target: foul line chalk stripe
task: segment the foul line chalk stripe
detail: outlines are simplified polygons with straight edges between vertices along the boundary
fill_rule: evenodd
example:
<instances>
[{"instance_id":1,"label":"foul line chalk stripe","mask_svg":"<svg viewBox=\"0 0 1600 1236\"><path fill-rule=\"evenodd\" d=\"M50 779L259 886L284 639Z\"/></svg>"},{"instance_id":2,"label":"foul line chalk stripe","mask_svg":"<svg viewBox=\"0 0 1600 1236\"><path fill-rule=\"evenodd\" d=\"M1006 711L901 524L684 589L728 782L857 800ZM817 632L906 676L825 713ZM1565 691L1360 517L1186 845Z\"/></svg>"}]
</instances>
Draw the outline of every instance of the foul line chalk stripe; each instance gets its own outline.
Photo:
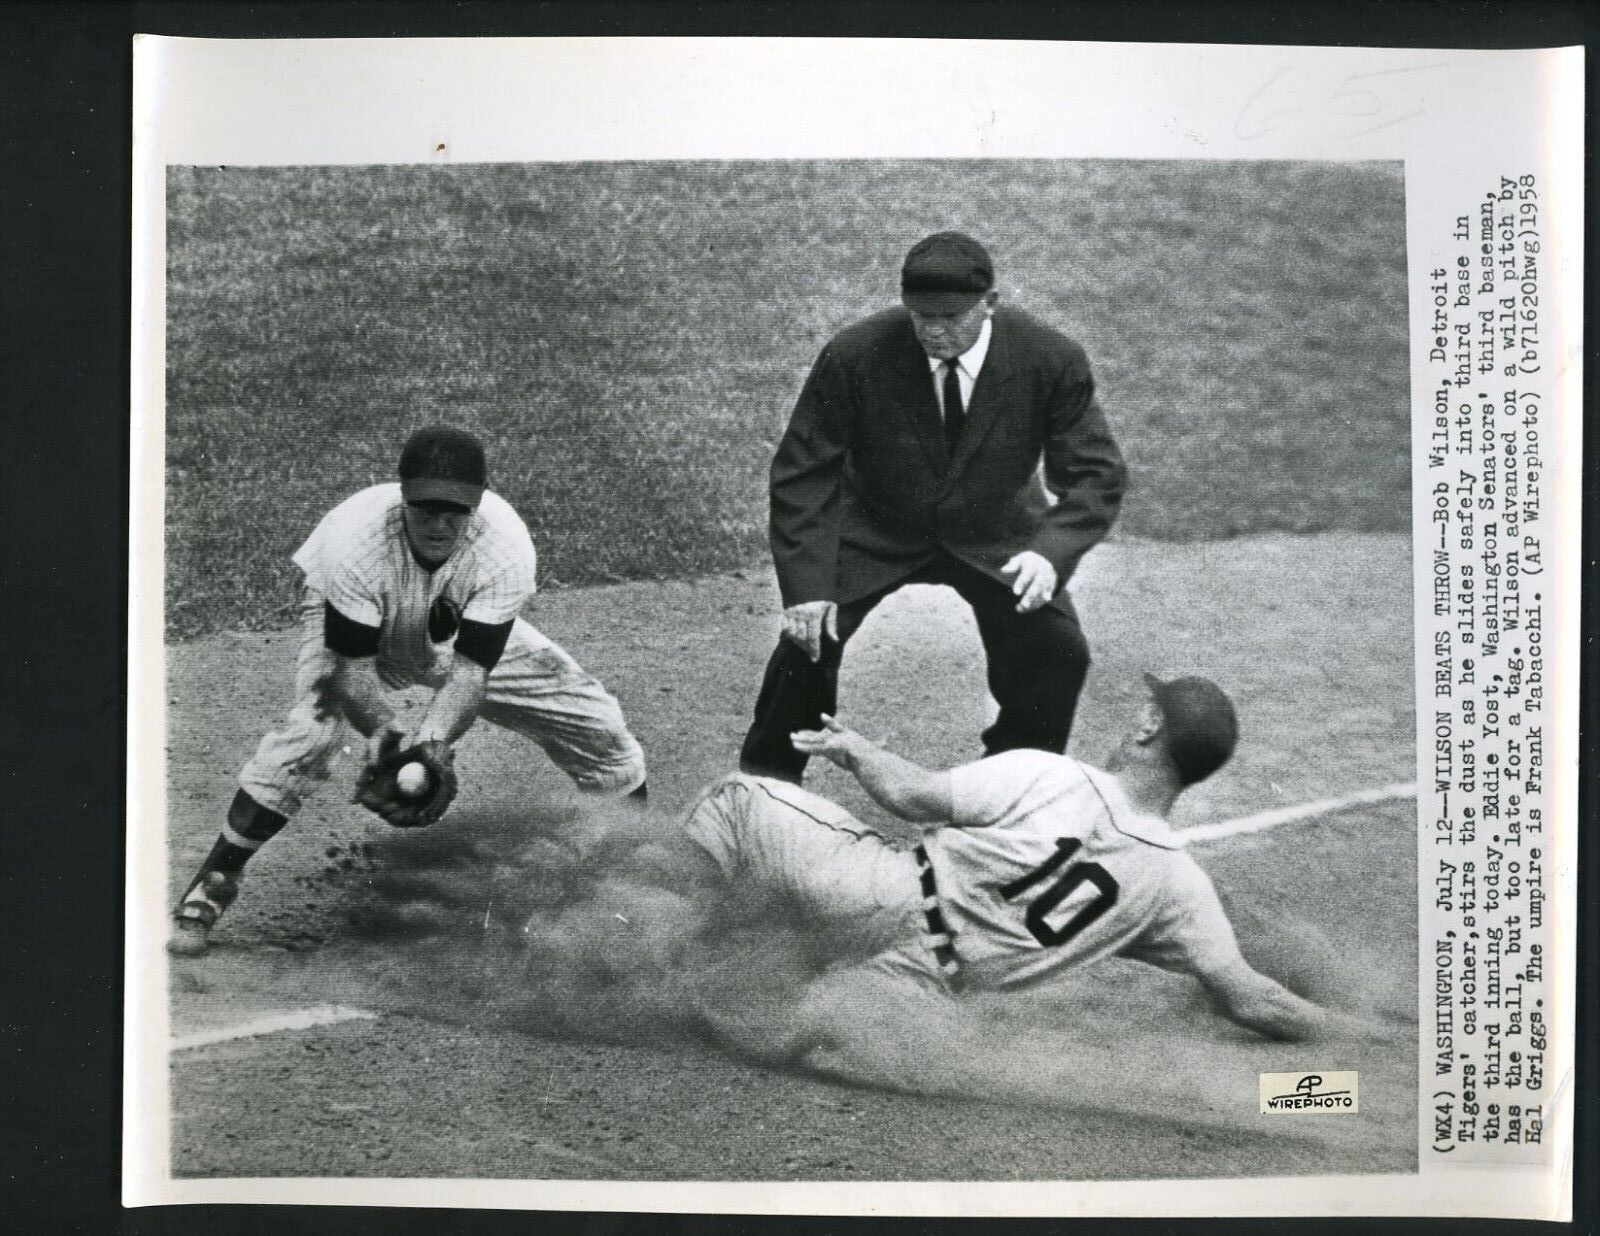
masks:
<instances>
[{"instance_id":1,"label":"foul line chalk stripe","mask_svg":"<svg viewBox=\"0 0 1600 1236\"><path fill-rule=\"evenodd\" d=\"M1415 798L1418 786L1414 783L1397 783L1336 798L1322 799L1180 831L1178 835L1185 845L1193 846L1244 834L1259 832L1286 824L1299 822L1361 806Z\"/></svg>"},{"instance_id":2,"label":"foul line chalk stripe","mask_svg":"<svg viewBox=\"0 0 1600 1236\"><path fill-rule=\"evenodd\" d=\"M308 1029L353 1020L376 1020L379 1014L359 1008L322 1005L259 1018L233 1027L181 1036L172 1040L172 1050L179 1051L245 1038L267 1035L286 1030Z\"/></svg>"},{"instance_id":3,"label":"foul line chalk stripe","mask_svg":"<svg viewBox=\"0 0 1600 1236\"><path fill-rule=\"evenodd\" d=\"M1322 799L1180 831L1177 835L1186 846L1199 845L1240 835L1265 831L1282 825L1300 822L1362 806L1415 798L1418 786L1414 783L1397 783L1336 798ZM352 1007L324 1005L260 1018L234 1027L183 1036L172 1039L172 1050L180 1051L240 1039L267 1035L287 1030L307 1029L352 1020L376 1020L379 1015L371 1011Z\"/></svg>"}]
</instances>

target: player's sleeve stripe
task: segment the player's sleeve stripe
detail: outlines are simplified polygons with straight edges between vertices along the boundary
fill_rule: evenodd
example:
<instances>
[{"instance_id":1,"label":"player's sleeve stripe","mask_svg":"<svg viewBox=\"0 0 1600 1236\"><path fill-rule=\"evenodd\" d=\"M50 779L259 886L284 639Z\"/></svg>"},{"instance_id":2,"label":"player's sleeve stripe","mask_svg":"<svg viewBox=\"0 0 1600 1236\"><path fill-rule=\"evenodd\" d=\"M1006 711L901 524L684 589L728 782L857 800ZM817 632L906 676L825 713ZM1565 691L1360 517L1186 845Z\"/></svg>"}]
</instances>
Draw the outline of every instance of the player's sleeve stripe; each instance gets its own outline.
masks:
<instances>
[{"instance_id":1,"label":"player's sleeve stripe","mask_svg":"<svg viewBox=\"0 0 1600 1236\"><path fill-rule=\"evenodd\" d=\"M514 624L514 619L502 623L490 624L463 618L455 644L455 652L489 671L493 670L504 651Z\"/></svg>"},{"instance_id":2,"label":"player's sleeve stripe","mask_svg":"<svg viewBox=\"0 0 1600 1236\"><path fill-rule=\"evenodd\" d=\"M324 643L329 649L342 656L357 658L377 655L380 644L380 628L358 622L342 613L330 601L324 601Z\"/></svg>"}]
</instances>

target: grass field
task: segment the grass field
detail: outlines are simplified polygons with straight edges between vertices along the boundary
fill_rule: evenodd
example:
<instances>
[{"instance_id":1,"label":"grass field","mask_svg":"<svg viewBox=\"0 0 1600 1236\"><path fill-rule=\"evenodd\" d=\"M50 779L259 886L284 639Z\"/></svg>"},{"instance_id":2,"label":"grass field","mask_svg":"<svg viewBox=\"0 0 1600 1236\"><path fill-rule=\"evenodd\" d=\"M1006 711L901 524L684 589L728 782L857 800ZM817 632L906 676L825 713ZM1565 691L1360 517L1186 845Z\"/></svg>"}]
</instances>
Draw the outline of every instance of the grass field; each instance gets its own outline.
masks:
<instances>
[{"instance_id":1,"label":"grass field","mask_svg":"<svg viewBox=\"0 0 1600 1236\"><path fill-rule=\"evenodd\" d=\"M1078 338L1089 351L1104 405L1131 464L1132 486L1116 536L1196 540L1264 530L1401 529L1409 520L1403 186L1399 164L991 162L579 164L444 167L174 168L168 170L167 626L180 639L231 627L272 628L289 620L294 600L293 550L325 509L354 489L391 476L399 441L416 425L444 419L488 439L496 484L531 524L548 586L721 571L765 560L765 469L807 368L830 333L894 299L903 250L927 231L963 227L991 245L1004 296Z\"/></svg>"}]
</instances>

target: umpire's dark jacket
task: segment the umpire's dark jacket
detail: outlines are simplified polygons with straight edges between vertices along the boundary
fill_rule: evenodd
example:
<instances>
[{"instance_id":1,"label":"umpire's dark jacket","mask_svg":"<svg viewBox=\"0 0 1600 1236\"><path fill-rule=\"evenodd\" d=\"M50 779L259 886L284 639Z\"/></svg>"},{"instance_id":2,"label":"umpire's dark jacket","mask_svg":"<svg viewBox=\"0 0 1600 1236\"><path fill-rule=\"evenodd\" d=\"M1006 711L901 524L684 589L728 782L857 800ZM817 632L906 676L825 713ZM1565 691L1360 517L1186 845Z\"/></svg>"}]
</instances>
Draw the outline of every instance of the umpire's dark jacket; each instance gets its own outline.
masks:
<instances>
[{"instance_id":1,"label":"umpire's dark jacket","mask_svg":"<svg viewBox=\"0 0 1600 1236\"><path fill-rule=\"evenodd\" d=\"M770 538L784 606L822 599L845 603L890 587L943 549L1000 580L999 567L1020 550L1033 549L1051 562L1064 586L1082 555L1103 537L1116 517L1127 478L1123 461L1096 400L1087 358L1080 346L1025 313L1001 305L993 316L990 346L972 394L966 425L952 458L947 452L928 359L903 308L888 310L846 329L827 344L814 365L771 466Z\"/></svg>"}]
</instances>

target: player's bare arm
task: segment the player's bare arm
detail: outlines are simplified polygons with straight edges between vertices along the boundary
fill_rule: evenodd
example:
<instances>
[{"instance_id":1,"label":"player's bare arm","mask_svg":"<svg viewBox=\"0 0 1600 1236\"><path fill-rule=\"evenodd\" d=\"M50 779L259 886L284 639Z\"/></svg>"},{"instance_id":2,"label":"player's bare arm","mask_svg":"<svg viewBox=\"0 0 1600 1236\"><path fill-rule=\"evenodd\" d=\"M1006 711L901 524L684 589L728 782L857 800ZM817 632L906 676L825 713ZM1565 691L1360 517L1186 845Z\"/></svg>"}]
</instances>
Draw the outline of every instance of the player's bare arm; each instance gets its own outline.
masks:
<instances>
[{"instance_id":1,"label":"player's bare arm","mask_svg":"<svg viewBox=\"0 0 1600 1236\"><path fill-rule=\"evenodd\" d=\"M326 702L368 740L363 762L369 765L378 760L385 749L404 739L404 731L387 696L387 690L377 672L375 657L358 658L339 656L329 682L329 696Z\"/></svg>"},{"instance_id":2,"label":"player's bare arm","mask_svg":"<svg viewBox=\"0 0 1600 1236\"><path fill-rule=\"evenodd\" d=\"M1205 969L1197 974L1218 1011L1236 1023L1267 1037L1286 1041L1303 1042L1340 1038L1370 1036L1376 1028L1362 1019L1321 1006L1298 996L1271 978L1254 969L1239 955L1233 962Z\"/></svg>"},{"instance_id":3,"label":"player's bare arm","mask_svg":"<svg viewBox=\"0 0 1600 1236\"><path fill-rule=\"evenodd\" d=\"M852 774L880 805L902 820L919 823L944 824L950 822L953 802L950 776L945 772L927 770L878 746L825 713L820 730L796 731L791 738L796 749L808 755L821 755Z\"/></svg>"},{"instance_id":4,"label":"player's bare arm","mask_svg":"<svg viewBox=\"0 0 1600 1236\"><path fill-rule=\"evenodd\" d=\"M323 608L323 637L325 646L334 657L334 669L325 684L329 697L324 701L333 712L343 715L359 733L376 741L385 731L394 730L395 711L388 700L386 689L376 670L381 638L380 628L349 617L331 602L325 602Z\"/></svg>"},{"instance_id":5,"label":"player's bare arm","mask_svg":"<svg viewBox=\"0 0 1600 1236\"><path fill-rule=\"evenodd\" d=\"M440 741L451 745L469 730L481 711L487 692L488 669L458 655L453 664L448 677L436 693L416 734L417 741Z\"/></svg>"},{"instance_id":6,"label":"player's bare arm","mask_svg":"<svg viewBox=\"0 0 1600 1236\"><path fill-rule=\"evenodd\" d=\"M470 728L482 709L487 692L488 677L500 660L514 623L487 624L467 619L461 622L449 675L432 700L417 734L419 741L437 740L451 745Z\"/></svg>"},{"instance_id":7,"label":"player's bare arm","mask_svg":"<svg viewBox=\"0 0 1600 1236\"><path fill-rule=\"evenodd\" d=\"M375 657L355 657L340 655L329 683L334 708L345 717L356 730L370 739L396 727L396 712L387 699L386 689L377 672Z\"/></svg>"},{"instance_id":8,"label":"player's bare arm","mask_svg":"<svg viewBox=\"0 0 1600 1236\"><path fill-rule=\"evenodd\" d=\"M375 658L340 657L331 682L334 706L369 740L368 761L372 761L388 735L404 733L387 698L387 689L378 675ZM451 744L470 728L481 709L486 694L488 670L458 657L447 679L435 695L416 734L405 741L434 740Z\"/></svg>"}]
</instances>

